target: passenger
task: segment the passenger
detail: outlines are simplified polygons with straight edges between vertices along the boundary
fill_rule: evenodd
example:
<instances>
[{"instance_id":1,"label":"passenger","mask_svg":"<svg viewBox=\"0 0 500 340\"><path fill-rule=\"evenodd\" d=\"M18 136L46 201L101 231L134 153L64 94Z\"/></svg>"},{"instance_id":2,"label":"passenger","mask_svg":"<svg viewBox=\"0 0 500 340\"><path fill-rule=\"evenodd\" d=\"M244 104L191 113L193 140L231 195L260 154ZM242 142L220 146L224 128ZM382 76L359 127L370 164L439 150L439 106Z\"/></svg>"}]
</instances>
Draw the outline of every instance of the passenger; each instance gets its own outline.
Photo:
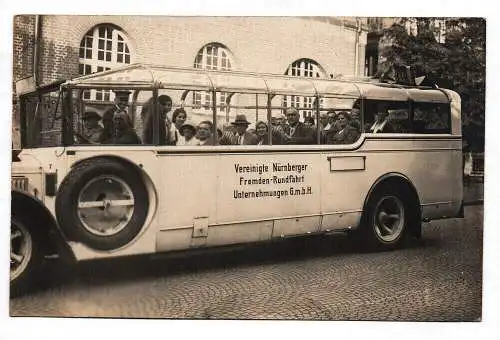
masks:
<instances>
[{"instance_id":1,"label":"passenger","mask_svg":"<svg viewBox=\"0 0 500 340\"><path fill-rule=\"evenodd\" d=\"M304 124L310 127L310 128L314 128L315 124L315 121L313 117L311 116L306 116L304 120Z\"/></svg>"},{"instance_id":2,"label":"passenger","mask_svg":"<svg viewBox=\"0 0 500 340\"><path fill-rule=\"evenodd\" d=\"M127 113L123 112L116 112L113 119L114 125L114 133L113 144L135 144L133 145L141 144L141 140L137 135L134 129L132 128L130 118Z\"/></svg>"},{"instance_id":3,"label":"passenger","mask_svg":"<svg viewBox=\"0 0 500 340\"><path fill-rule=\"evenodd\" d=\"M361 127L360 114L360 110L357 108L353 108L351 111L350 125L356 129L360 134L361 132Z\"/></svg>"},{"instance_id":4,"label":"passenger","mask_svg":"<svg viewBox=\"0 0 500 340\"><path fill-rule=\"evenodd\" d=\"M187 119L187 114L184 108L178 108L174 110L172 117L172 123L170 127L169 134L169 144L174 145L179 145L178 142L182 140L184 138L180 132L179 130L180 128L184 123Z\"/></svg>"},{"instance_id":5,"label":"passenger","mask_svg":"<svg viewBox=\"0 0 500 340\"><path fill-rule=\"evenodd\" d=\"M319 126L321 131L325 130L325 129L329 124L329 118L328 114L330 111L329 112L321 111L320 113L319 122Z\"/></svg>"},{"instance_id":6,"label":"passenger","mask_svg":"<svg viewBox=\"0 0 500 340\"><path fill-rule=\"evenodd\" d=\"M258 121L256 124L256 133L257 139L255 140L255 144L258 145L270 145L269 141L268 126L264 121ZM279 130L272 126L271 128L272 130L272 144L274 145L278 145L282 143L282 138L281 134Z\"/></svg>"},{"instance_id":7,"label":"passenger","mask_svg":"<svg viewBox=\"0 0 500 340\"><path fill-rule=\"evenodd\" d=\"M171 109L172 105L172 101L170 97L166 95L160 95L158 98L160 122L159 127L159 145L167 145L168 143L169 132L170 122L168 118L167 114ZM153 109L152 111L151 105L153 105L152 97L148 102L143 108L141 112L141 116L143 117L144 125L144 144L153 144L153 132L154 120L152 115Z\"/></svg>"},{"instance_id":8,"label":"passenger","mask_svg":"<svg viewBox=\"0 0 500 340\"><path fill-rule=\"evenodd\" d=\"M98 143L104 129L98 124L101 119L100 115L94 111L85 111L82 118L84 122L84 128L83 135L89 142L94 143Z\"/></svg>"},{"instance_id":9,"label":"passenger","mask_svg":"<svg viewBox=\"0 0 500 340\"><path fill-rule=\"evenodd\" d=\"M286 109L286 116L288 120L288 124L284 130L285 144L294 144L303 145L316 144L315 131L303 123L299 121L299 114L298 110L294 107L290 107Z\"/></svg>"},{"instance_id":10,"label":"passenger","mask_svg":"<svg viewBox=\"0 0 500 340\"><path fill-rule=\"evenodd\" d=\"M211 145L215 145L215 142L213 137L212 132L213 125L211 121L206 120L199 123L197 129L197 141L196 145L202 145L200 146Z\"/></svg>"},{"instance_id":11,"label":"passenger","mask_svg":"<svg viewBox=\"0 0 500 340\"><path fill-rule=\"evenodd\" d=\"M226 131L220 139L219 143L222 145L255 145L257 138L255 134L248 131L247 130L250 123L244 114L236 115L235 121L231 123L235 128L235 132L233 133Z\"/></svg>"},{"instance_id":12,"label":"passenger","mask_svg":"<svg viewBox=\"0 0 500 340\"><path fill-rule=\"evenodd\" d=\"M179 129L179 133L183 138L178 140L176 145L198 145L198 141L195 137L196 133L196 127L192 124L188 122L185 122Z\"/></svg>"},{"instance_id":13,"label":"passenger","mask_svg":"<svg viewBox=\"0 0 500 340\"><path fill-rule=\"evenodd\" d=\"M388 115L387 108L384 104L384 106L380 105L378 110L375 114L375 120L374 122L369 129L368 132L375 133L382 133L393 132L391 127L389 123L388 122Z\"/></svg>"},{"instance_id":14,"label":"passenger","mask_svg":"<svg viewBox=\"0 0 500 340\"><path fill-rule=\"evenodd\" d=\"M102 119L103 129L101 134L99 138L99 143L104 144L111 144L113 143L114 133L114 125L113 120L114 112L107 110L103 115Z\"/></svg>"},{"instance_id":15,"label":"passenger","mask_svg":"<svg viewBox=\"0 0 500 340\"><path fill-rule=\"evenodd\" d=\"M114 102L114 106L105 111L104 115L111 115L113 117L115 113L120 112L124 112L128 113L128 108L129 96L131 92L132 91L124 90L113 90L113 91L115 95Z\"/></svg>"},{"instance_id":16,"label":"passenger","mask_svg":"<svg viewBox=\"0 0 500 340\"><path fill-rule=\"evenodd\" d=\"M336 128L328 131L326 136L328 144L351 144L355 142L359 138L360 134L356 129L349 124L349 116L346 111L342 111L337 114Z\"/></svg>"}]
</instances>

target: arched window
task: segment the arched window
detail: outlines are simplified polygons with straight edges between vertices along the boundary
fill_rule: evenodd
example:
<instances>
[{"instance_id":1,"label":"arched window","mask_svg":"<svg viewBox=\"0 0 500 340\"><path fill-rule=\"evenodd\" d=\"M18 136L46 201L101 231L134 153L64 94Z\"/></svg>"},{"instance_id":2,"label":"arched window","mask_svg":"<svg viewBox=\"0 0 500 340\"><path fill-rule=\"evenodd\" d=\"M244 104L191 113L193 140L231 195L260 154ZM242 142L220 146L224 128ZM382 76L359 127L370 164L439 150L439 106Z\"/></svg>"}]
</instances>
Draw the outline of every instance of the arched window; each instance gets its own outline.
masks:
<instances>
[{"instance_id":1,"label":"arched window","mask_svg":"<svg viewBox=\"0 0 500 340\"><path fill-rule=\"evenodd\" d=\"M232 69L233 63L230 51L223 45L218 43L212 43L206 45L199 50L194 62L194 68L208 70L214 70L227 71ZM193 103L194 109L203 110L211 110L212 100L212 93L197 91L193 93ZM220 111L224 111L224 107L226 98L226 93L219 91L217 99L217 105Z\"/></svg>"},{"instance_id":2,"label":"arched window","mask_svg":"<svg viewBox=\"0 0 500 340\"><path fill-rule=\"evenodd\" d=\"M285 71L285 75L300 77L324 78L325 74L319 64L313 60L305 58L294 61ZM299 107L304 108L310 108L310 110L304 109L300 110L303 118L307 116L311 116L313 113L312 109L314 105L314 97L289 96L285 96L283 105L284 107L291 106ZM320 106L323 104L320 102Z\"/></svg>"},{"instance_id":3,"label":"arched window","mask_svg":"<svg viewBox=\"0 0 500 340\"><path fill-rule=\"evenodd\" d=\"M103 24L94 27L86 33L80 44L79 57L79 74L82 75L108 70L120 66L131 63L131 55L128 40L124 33L114 26L107 24ZM107 101L112 100L110 91L96 90L92 90L84 92L84 99L99 100Z\"/></svg>"}]
</instances>

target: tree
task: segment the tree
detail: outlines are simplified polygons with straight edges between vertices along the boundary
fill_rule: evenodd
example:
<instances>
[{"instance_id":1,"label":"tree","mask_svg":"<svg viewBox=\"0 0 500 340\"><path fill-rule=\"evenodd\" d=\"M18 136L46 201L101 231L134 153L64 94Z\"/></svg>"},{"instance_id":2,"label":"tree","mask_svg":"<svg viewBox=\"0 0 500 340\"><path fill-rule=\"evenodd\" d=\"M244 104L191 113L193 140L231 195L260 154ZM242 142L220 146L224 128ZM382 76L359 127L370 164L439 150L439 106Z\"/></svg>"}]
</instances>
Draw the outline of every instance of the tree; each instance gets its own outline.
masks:
<instances>
[{"instance_id":1,"label":"tree","mask_svg":"<svg viewBox=\"0 0 500 340\"><path fill-rule=\"evenodd\" d=\"M442 87L450 88L460 94L462 101L462 112L463 136L474 151L484 151L485 99L486 38L486 21L481 18L400 18L393 25L383 30L380 49L379 77L387 78L394 67L411 66L415 73L416 77L425 76L427 81Z\"/></svg>"}]
</instances>

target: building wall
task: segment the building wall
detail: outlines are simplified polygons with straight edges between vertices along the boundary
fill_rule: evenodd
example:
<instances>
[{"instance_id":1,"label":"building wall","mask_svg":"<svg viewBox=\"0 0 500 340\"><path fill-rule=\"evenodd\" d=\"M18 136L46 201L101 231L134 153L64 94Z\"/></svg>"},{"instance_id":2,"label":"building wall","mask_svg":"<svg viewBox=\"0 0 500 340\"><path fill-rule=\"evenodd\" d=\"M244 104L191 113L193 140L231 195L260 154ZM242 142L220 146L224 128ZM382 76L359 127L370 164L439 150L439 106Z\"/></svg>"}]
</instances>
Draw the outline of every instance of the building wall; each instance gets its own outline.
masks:
<instances>
[{"instance_id":1,"label":"building wall","mask_svg":"<svg viewBox=\"0 0 500 340\"><path fill-rule=\"evenodd\" d=\"M221 43L229 49L234 59L233 68L241 71L283 74L293 61L302 58L309 58L320 64L328 77L335 77L339 75L355 75L356 69L362 76L364 67L364 47L366 43L366 30L357 30L355 18L287 17L177 17L155 16L58 16L45 15L40 18L41 32L39 67L39 84L45 84L61 78L72 78L78 76L79 50L80 43L86 32L98 24L110 23L119 27L128 36L132 63L146 63L193 68L195 56L204 45L213 42ZM34 27L35 16L17 16L14 23L14 81L33 75ZM356 42L359 43L356 61Z\"/></svg>"}]
</instances>

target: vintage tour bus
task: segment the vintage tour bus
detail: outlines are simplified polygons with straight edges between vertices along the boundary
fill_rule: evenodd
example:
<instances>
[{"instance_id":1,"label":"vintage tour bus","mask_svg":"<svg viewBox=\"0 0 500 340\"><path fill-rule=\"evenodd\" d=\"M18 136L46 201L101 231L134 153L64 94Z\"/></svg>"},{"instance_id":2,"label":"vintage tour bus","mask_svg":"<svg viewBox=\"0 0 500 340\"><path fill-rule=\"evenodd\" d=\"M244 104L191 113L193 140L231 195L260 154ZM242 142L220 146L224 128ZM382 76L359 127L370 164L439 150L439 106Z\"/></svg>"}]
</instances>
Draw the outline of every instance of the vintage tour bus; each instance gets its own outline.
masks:
<instances>
[{"instance_id":1,"label":"vintage tour bus","mask_svg":"<svg viewBox=\"0 0 500 340\"><path fill-rule=\"evenodd\" d=\"M80 261L272 240L278 238L320 233L347 232L363 248L393 249L403 244L407 238L421 236L421 221L462 216L462 154L460 96L450 90L358 81L346 81L235 72L219 72L135 64L48 85L21 97L21 150L13 150L10 267L10 286L13 294L23 292L41 276L44 258L53 254L72 261Z\"/></svg>"}]
</instances>

